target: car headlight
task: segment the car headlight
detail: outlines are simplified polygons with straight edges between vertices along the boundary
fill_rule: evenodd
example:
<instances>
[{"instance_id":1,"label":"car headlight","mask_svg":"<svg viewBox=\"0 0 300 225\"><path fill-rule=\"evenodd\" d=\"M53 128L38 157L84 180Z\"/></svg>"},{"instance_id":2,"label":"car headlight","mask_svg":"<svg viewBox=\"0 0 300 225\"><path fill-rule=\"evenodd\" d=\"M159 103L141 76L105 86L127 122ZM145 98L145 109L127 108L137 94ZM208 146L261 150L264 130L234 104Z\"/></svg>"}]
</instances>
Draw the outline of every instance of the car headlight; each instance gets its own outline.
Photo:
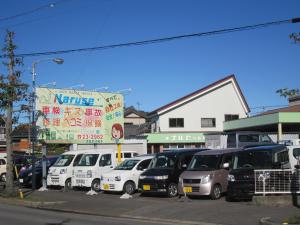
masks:
<instances>
[{"instance_id":1,"label":"car headlight","mask_svg":"<svg viewBox=\"0 0 300 225\"><path fill-rule=\"evenodd\" d=\"M116 176L115 179L115 181L121 181L121 177L120 176Z\"/></svg>"},{"instance_id":2,"label":"car headlight","mask_svg":"<svg viewBox=\"0 0 300 225\"><path fill-rule=\"evenodd\" d=\"M32 172L31 171L28 175L28 176L32 176Z\"/></svg>"},{"instance_id":3,"label":"car headlight","mask_svg":"<svg viewBox=\"0 0 300 225\"><path fill-rule=\"evenodd\" d=\"M228 174L227 180L230 182L235 182L236 181L234 175L230 174Z\"/></svg>"},{"instance_id":4,"label":"car headlight","mask_svg":"<svg viewBox=\"0 0 300 225\"><path fill-rule=\"evenodd\" d=\"M146 179L146 176L144 175L140 175L139 179Z\"/></svg>"},{"instance_id":5,"label":"car headlight","mask_svg":"<svg viewBox=\"0 0 300 225\"><path fill-rule=\"evenodd\" d=\"M60 172L60 174L64 174L67 173L67 169L61 169Z\"/></svg>"},{"instance_id":6,"label":"car headlight","mask_svg":"<svg viewBox=\"0 0 300 225\"><path fill-rule=\"evenodd\" d=\"M163 180L168 179L168 175L164 175L162 176L154 176L154 179L157 180Z\"/></svg>"},{"instance_id":7,"label":"car headlight","mask_svg":"<svg viewBox=\"0 0 300 225\"><path fill-rule=\"evenodd\" d=\"M211 180L213 176L212 174L208 174L210 175L206 175L201 178L201 184L205 184L211 181Z\"/></svg>"},{"instance_id":8,"label":"car headlight","mask_svg":"<svg viewBox=\"0 0 300 225\"><path fill-rule=\"evenodd\" d=\"M87 173L87 178L92 178L92 170L88 170Z\"/></svg>"}]
</instances>

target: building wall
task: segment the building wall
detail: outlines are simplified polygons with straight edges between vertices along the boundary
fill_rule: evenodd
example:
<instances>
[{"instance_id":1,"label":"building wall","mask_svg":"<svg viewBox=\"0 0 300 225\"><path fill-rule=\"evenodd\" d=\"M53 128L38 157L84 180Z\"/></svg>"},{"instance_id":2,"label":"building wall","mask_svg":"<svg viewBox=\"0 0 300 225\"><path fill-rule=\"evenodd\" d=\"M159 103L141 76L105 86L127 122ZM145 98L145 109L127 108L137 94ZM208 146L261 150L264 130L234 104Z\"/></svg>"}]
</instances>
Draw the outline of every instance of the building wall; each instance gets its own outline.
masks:
<instances>
[{"instance_id":1,"label":"building wall","mask_svg":"<svg viewBox=\"0 0 300 225\"><path fill-rule=\"evenodd\" d=\"M243 107L237 92L232 83L229 83L224 86L189 102L161 115L156 123L160 132L184 132L219 131L223 131L223 122L225 119L225 114L238 114L239 118L243 118L247 116L247 115ZM169 128L169 118L184 118L184 128ZM216 127L212 128L201 128L201 118L216 118Z\"/></svg>"},{"instance_id":2,"label":"building wall","mask_svg":"<svg viewBox=\"0 0 300 225\"><path fill-rule=\"evenodd\" d=\"M127 139L129 140L124 140L124 144L123 142L121 146L121 151L133 151L137 152L139 155L146 154L147 154L147 140L145 139ZM115 144L105 144L87 145L83 145L77 144L79 145L71 145L69 150L82 150L101 149L111 149L117 152L117 145Z\"/></svg>"},{"instance_id":3,"label":"building wall","mask_svg":"<svg viewBox=\"0 0 300 225\"><path fill-rule=\"evenodd\" d=\"M133 113L131 114L130 114L124 118L124 123L129 123L135 125L140 125L145 123L146 122L145 118L143 118Z\"/></svg>"}]
</instances>

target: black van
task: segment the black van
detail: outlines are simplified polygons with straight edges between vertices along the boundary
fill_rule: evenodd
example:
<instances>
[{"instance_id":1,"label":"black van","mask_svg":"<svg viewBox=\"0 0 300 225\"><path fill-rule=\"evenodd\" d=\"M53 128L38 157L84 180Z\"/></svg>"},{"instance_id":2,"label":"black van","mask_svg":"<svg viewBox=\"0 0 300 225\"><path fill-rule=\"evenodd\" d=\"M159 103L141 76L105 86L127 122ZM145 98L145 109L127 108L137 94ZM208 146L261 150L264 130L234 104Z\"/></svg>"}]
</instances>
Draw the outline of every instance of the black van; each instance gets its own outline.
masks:
<instances>
[{"instance_id":1,"label":"black van","mask_svg":"<svg viewBox=\"0 0 300 225\"><path fill-rule=\"evenodd\" d=\"M156 154L156 155L151 162L148 170L141 174L139 180L139 188L142 193L164 193L171 197L175 197L178 193L178 187L179 177L182 172L186 169L192 158L195 153L208 149L182 149L180 150L175 150L167 151L160 153Z\"/></svg>"},{"instance_id":2,"label":"black van","mask_svg":"<svg viewBox=\"0 0 300 225\"><path fill-rule=\"evenodd\" d=\"M233 160L233 167L230 171L228 175L228 183L227 194L226 198L228 201L237 200L251 200L254 194L255 188L255 183L254 170L259 169L278 169L289 168L290 166L288 158L288 151L286 147L282 145L270 145L266 146L262 146L250 147L246 148L242 151L236 153Z\"/></svg>"}]
</instances>

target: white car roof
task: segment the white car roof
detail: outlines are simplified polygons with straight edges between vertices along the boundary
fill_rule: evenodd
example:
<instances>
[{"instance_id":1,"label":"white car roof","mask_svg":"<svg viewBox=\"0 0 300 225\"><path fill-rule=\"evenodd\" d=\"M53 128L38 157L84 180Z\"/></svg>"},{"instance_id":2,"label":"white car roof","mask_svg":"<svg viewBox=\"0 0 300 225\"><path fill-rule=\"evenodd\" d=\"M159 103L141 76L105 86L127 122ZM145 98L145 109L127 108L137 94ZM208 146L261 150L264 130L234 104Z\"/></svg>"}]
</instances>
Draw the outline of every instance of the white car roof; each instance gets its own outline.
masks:
<instances>
[{"instance_id":1,"label":"white car roof","mask_svg":"<svg viewBox=\"0 0 300 225\"><path fill-rule=\"evenodd\" d=\"M130 158L128 158L125 160L123 161L132 160L141 160L150 159L154 158L154 155L141 155L143 156L138 156Z\"/></svg>"}]
</instances>

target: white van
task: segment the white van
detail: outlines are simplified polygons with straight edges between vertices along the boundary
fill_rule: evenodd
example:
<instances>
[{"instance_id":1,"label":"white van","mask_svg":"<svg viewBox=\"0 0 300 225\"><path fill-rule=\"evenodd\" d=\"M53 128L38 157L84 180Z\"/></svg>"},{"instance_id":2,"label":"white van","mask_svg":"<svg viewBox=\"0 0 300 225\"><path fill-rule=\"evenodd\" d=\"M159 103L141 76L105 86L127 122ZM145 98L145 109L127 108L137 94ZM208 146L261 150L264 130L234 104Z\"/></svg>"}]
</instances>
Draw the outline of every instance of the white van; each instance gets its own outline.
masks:
<instances>
[{"instance_id":1,"label":"white van","mask_svg":"<svg viewBox=\"0 0 300 225\"><path fill-rule=\"evenodd\" d=\"M73 167L80 159L83 154L83 153L88 152L85 150L82 150L78 151L69 151L62 154L57 160L54 165L49 168L47 179L47 185L50 186L58 186L63 187L67 190L71 189L71 180Z\"/></svg>"},{"instance_id":2,"label":"white van","mask_svg":"<svg viewBox=\"0 0 300 225\"><path fill-rule=\"evenodd\" d=\"M117 160L115 156L115 151L108 149L97 149L93 150L90 150L83 154L78 162L73 168L73 172L71 182L72 189L74 187L91 187L95 191L100 191L100 178L102 174L111 170L117 165Z\"/></svg>"},{"instance_id":3,"label":"white van","mask_svg":"<svg viewBox=\"0 0 300 225\"><path fill-rule=\"evenodd\" d=\"M104 173L101 177L101 189L104 191L121 192L129 194L133 194L138 188L138 182L140 174L146 170L154 156L155 155L146 155L144 156L140 156L127 159L120 164L114 169L108 172Z\"/></svg>"},{"instance_id":4,"label":"white van","mask_svg":"<svg viewBox=\"0 0 300 225\"><path fill-rule=\"evenodd\" d=\"M296 167L294 166L298 166L299 169L300 167L300 155L299 157L300 149L300 145L290 145L292 146L287 146L288 150L290 165L293 170Z\"/></svg>"},{"instance_id":5,"label":"white van","mask_svg":"<svg viewBox=\"0 0 300 225\"><path fill-rule=\"evenodd\" d=\"M0 158L0 181L5 182L6 180L6 158L2 157L4 158Z\"/></svg>"}]
</instances>

